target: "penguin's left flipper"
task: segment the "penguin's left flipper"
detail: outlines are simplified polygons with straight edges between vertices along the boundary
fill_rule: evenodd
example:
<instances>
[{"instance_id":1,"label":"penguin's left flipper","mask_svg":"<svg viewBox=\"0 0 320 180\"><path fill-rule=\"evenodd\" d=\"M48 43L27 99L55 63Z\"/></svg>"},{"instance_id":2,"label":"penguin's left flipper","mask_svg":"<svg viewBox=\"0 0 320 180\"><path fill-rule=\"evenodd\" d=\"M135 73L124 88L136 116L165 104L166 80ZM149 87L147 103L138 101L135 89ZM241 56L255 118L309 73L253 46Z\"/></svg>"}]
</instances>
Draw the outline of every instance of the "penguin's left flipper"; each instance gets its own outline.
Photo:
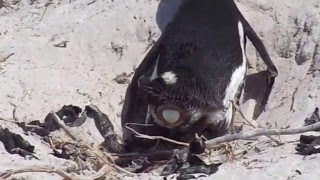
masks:
<instances>
[{"instance_id":1,"label":"penguin's left flipper","mask_svg":"<svg viewBox=\"0 0 320 180\"><path fill-rule=\"evenodd\" d=\"M146 81L151 77L154 70L157 62L157 58L159 57L160 46L162 35L139 65L135 72L131 82L128 87L126 91L125 99L122 110L121 115L121 123L123 131L123 140L126 145L126 149L131 149L129 148L138 146L136 142L136 138L131 130L127 129L126 125L131 123L140 124L145 124L148 111L148 105L145 99L145 92L143 91L144 81ZM150 129L143 126L136 126L133 129L140 133L144 133Z\"/></svg>"},{"instance_id":2,"label":"penguin's left flipper","mask_svg":"<svg viewBox=\"0 0 320 180\"><path fill-rule=\"evenodd\" d=\"M264 62L266 64L267 68L268 75L266 84L266 88L264 94L261 104L260 109L263 110L264 110L269 98L275 79L275 78L278 74L277 68L276 68L271 59L262 41L255 32L250 25L241 14L241 21L243 24L245 34L252 43L253 45L256 49Z\"/></svg>"}]
</instances>

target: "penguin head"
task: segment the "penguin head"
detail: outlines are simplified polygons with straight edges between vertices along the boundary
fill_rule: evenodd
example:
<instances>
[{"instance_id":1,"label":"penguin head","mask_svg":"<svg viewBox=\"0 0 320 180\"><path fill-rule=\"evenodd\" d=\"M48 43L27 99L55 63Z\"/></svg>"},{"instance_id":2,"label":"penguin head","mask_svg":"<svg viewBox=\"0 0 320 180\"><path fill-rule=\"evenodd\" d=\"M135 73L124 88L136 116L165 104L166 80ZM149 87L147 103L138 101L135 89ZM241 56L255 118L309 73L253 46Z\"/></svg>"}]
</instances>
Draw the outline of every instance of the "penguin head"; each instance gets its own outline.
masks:
<instances>
[{"instance_id":1,"label":"penguin head","mask_svg":"<svg viewBox=\"0 0 320 180\"><path fill-rule=\"evenodd\" d=\"M169 128L175 128L180 127L184 128L188 127L198 121L203 119L207 119L207 121L218 121L219 117L214 117L218 114L216 112L222 109L214 103L207 101L205 95L205 89L197 79L188 72L183 71L182 73L178 71L166 71L156 78L149 81L143 83L143 89L146 95L145 98L149 107L149 111L153 118L156 123L162 126Z\"/></svg>"}]
</instances>

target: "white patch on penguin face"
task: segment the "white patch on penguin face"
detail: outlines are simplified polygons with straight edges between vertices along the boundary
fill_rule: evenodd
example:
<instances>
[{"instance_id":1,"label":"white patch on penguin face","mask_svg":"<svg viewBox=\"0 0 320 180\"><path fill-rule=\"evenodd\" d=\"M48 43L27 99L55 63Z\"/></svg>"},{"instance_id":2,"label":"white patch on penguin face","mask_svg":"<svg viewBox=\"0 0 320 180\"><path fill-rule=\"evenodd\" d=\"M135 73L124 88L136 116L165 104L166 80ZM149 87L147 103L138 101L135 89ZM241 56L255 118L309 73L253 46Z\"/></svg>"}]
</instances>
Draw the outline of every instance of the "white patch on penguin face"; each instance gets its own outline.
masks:
<instances>
[{"instance_id":1,"label":"white patch on penguin face","mask_svg":"<svg viewBox=\"0 0 320 180\"><path fill-rule=\"evenodd\" d=\"M202 112L198 109L196 110L192 110L191 112L190 123L193 123L197 121L203 116Z\"/></svg>"},{"instance_id":2,"label":"white patch on penguin face","mask_svg":"<svg viewBox=\"0 0 320 180\"><path fill-rule=\"evenodd\" d=\"M213 112L209 112L207 115L208 118L207 119L206 123L209 124L214 124L214 125L219 123L225 119L226 113L223 109L218 109L220 110L217 110Z\"/></svg>"},{"instance_id":3,"label":"white patch on penguin face","mask_svg":"<svg viewBox=\"0 0 320 180\"><path fill-rule=\"evenodd\" d=\"M161 75L162 79L167 83L165 84L171 85L175 84L177 81L176 73L175 75L173 72L169 71L170 72L165 72L165 73Z\"/></svg>"},{"instance_id":4,"label":"white patch on penguin face","mask_svg":"<svg viewBox=\"0 0 320 180\"><path fill-rule=\"evenodd\" d=\"M319 149L320 147L320 145L318 145L314 146L315 149Z\"/></svg>"},{"instance_id":5,"label":"white patch on penguin face","mask_svg":"<svg viewBox=\"0 0 320 180\"><path fill-rule=\"evenodd\" d=\"M242 63L232 74L232 76L229 84L226 90L226 93L224 98L223 103L226 108L226 112L225 116L226 124L229 126L231 122L233 115L232 105L231 101L233 101L237 92L238 92L239 88L243 82L246 72L246 57L245 52L244 35L244 31L242 23L239 21L238 23L238 27L240 43L242 54Z\"/></svg>"}]
</instances>

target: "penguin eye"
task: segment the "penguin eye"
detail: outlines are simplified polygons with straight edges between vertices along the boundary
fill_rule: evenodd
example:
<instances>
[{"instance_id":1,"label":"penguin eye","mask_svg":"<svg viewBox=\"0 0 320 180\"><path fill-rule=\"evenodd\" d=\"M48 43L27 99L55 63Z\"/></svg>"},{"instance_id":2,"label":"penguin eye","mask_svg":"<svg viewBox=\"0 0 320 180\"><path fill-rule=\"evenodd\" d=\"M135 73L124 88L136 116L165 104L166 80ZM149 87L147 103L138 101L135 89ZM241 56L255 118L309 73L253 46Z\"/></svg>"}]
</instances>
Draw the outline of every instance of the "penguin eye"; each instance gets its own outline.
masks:
<instances>
[{"instance_id":1,"label":"penguin eye","mask_svg":"<svg viewBox=\"0 0 320 180\"><path fill-rule=\"evenodd\" d=\"M174 105L172 105L166 104L168 105L163 105L158 107L157 110L157 115L162 122L167 125L175 127L180 125L185 121L185 117L183 111L178 107Z\"/></svg>"}]
</instances>

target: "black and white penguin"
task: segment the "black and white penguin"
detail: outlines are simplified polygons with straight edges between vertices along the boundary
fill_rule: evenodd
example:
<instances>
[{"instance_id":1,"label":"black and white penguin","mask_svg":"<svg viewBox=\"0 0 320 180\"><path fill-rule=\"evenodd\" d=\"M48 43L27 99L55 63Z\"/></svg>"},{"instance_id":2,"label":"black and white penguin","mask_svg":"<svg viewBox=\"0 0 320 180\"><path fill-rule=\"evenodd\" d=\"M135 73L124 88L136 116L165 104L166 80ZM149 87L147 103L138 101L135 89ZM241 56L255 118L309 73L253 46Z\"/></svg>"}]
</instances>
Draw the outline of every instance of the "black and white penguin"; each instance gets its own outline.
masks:
<instances>
[{"instance_id":1,"label":"black and white penguin","mask_svg":"<svg viewBox=\"0 0 320 180\"><path fill-rule=\"evenodd\" d=\"M135 141L132 132L125 127L129 124L135 124L132 128L141 133L152 135L159 135L178 140L188 142L193 138L195 133L211 138L225 134L228 130L233 117L233 106L232 101L239 97L243 88L247 66L245 47L247 38L252 42L267 66L269 74L268 87L265 93L264 103L266 103L272 87L274 80L277 75L277 69L273 64L261 40L241 14L233 0L187 0L180 8L175 16L156 43L146 56L137 69L131 83L127 89L122 115L123 139L128 144ZM142 126L136 124L146 124L151 126Z\"/></svg>"}]
</instances>

